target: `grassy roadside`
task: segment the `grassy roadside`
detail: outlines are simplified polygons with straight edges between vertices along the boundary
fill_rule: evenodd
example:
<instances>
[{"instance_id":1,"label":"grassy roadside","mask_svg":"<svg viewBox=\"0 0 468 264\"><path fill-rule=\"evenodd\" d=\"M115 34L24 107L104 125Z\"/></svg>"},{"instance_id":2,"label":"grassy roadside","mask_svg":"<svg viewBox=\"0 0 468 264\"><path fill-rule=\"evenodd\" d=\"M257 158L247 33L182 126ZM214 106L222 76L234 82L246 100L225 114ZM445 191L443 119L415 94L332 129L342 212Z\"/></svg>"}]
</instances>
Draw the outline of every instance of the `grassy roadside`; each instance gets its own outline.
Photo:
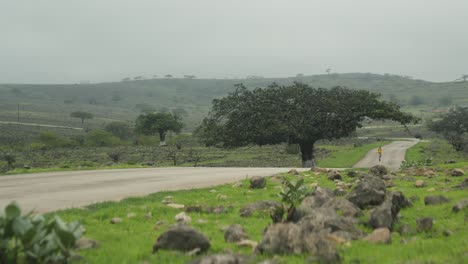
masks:
<instances>
[{"instance_id":1,"label":"grassy roadside","mask_svg":"<svg viewBox=\"0 0 468 264\"><path fill-rule=\"evenodd\" d=\"M428 141L422 141L417 144L408 150L406 154L405 158L407 162L413 162L421 164L428 160L431 160L431 163L445 168L451 168L455 165L446 164L445 165L446 161L453 160L459 162L468 162L468 152L464 152L462 151L458 152L454 150L450 144L445 140L439 138L435 138Z\"/></svg>"},{"instance_id":2,"label":"grassy roadside","mask_svg":"<svg viewBox=\"0 0 468 264\"><path fill-rule=\"evenodd\" d=\"M191 225L209 238L212 245L209 254L219 253L230 251L245 255L251 254L251 249L224 242L223 229L232 224L241 224L246 230L252 240L259 241L262 237L264 228L271 223L268 213L259 213L247 218L239 217L239 209L244 205L257 200L271 200L280 201L278 196L280 181L269 179L265 189L255 190L249 189L247 180L243 180L243 187L234 187L229 184L206 189L157 193L144 197L126 199L120 202L109 202L96 204L83 209L74 209L57 212L59 216L68 221L80 221L86 228L86 237L98 240L101 244L101 248L82 251L81 253L89 263L140 263L144 261L151 263L184 263L193 258L181 253L170 251L159 251L155 254L151 254L152 246L158 236L175 223L174 217L183 210L170 208L161 202L168 196L172 196L173 202L186 205L221 206L226 207L226 213L219 214L197 213L188 213L192 220ZM376 245L361 241L352 241L350 245L341 247L340 251L345 263L462 263L468 248L468 233L465 219L467 212L453 213L451 208L455 202L466 197L466 191L450 189L464 178L447 176L447 171L436 170L438 176L430 179L422 176L412 176L409 181L407 172L400 173L394 182L395 186L388 190L395 191L402 191L405 195L414 199L413 207L402 210L399 222L395 228L396 231L403 224L409 224L414 230L416 218L430 216L434 218L434 228L426 233L414 233L407 235L392 233L392 243L388 245ZM308 171L303 174L307 186L315 182L323 187L334 188L334 183L327 179L325 175ZM450 203L439 205L425 206L423 200L425 195L445 195L450 199ZM281 263L303 263L307 256L277 256ZM423 179L428 185L424 188L414 188L414 181L418 179ZM123 219L122 223L115 225L108 223L115 216ZM447 237L442 234L447 230L452 231L454 235ZM257 260L271 258L274 256L257 256ZM344 182L351 182L355 179L344 176ZM126 217L131 213L136 215L131 218ZM151 219L144 216L151 212ZM429 188L435 189L429 193ZM362 229L368 231L362 224ZM226 198L219 196L224 194ZM366 211L364 218L368 215Z\"/></svg>"},{"instance_id":3,"label":"grassy roadside","mask_svg":"<svg viewBox=\"0 0 468 264\"><path fill-rule=\"evenodd\" d=\"M184 149L176 154L178 160L177 167L190 167L195 166L195 161L189 159L193 152L200 157L200 161L196 165L196 166L215 167L300 167L300 154L287 154L284 145L276 145L278 146L247 147L230 150L211 148L204 148L200 147L186 150ZM172 151L167 147L162 154L154 155L159 159L154 166L145 165L145 163L137 163L132 159L132 155L141 151L141 155L147 157L152 157L151 149L132 149L124 150L130 154L122 154L122 156L129 156L128 160L123 160L118 163L111 162L106 154L116 150L111 148L97 149L92 149L92 151L79 150L68 152L67 150L55 151L51 151L50 158L53 162L50 167L33 167L29 169L20 167L6 172L0 173L0 175L9 175L31 173L63 171L82 170L115 169L138 168L165 167L169 166L174 167L173 161L162 157L171 154L165 153ZM390 141L382 141L378 142L354 145L354 143L349 143L337 145L327 144L321 144L317 146L317 164L321 167L350 167L363 158L368 151L381 145L390 143ZM41 159L49 158L49 154L46 153ZM30 160L36 156L31 154ZM80 158L89 158L84 160ZM19 163L28 161L19 161Z\"/></svg>"}]
</instances>

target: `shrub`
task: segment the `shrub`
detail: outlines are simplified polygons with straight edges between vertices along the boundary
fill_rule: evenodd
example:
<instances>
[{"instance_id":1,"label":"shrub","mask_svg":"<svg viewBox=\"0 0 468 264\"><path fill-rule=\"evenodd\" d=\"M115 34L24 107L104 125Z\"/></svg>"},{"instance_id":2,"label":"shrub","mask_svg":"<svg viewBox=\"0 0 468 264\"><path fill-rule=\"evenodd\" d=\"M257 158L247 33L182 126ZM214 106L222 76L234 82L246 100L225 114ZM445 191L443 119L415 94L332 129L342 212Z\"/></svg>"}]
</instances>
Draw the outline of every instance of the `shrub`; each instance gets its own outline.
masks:
<instances>
[{"instance_id":1,"label":"shrub","mask_svg":"<svg viewBox=\"0 0 468 264\"><path fill-rule=\"evenodd\" d=\"M108 132L104 130L91 130L93 131L89 132L85 139L85 145L90 146L104 147L105 146L113 146L118 145L121 143L119 139Z\"/></svg>"},{"instance_id":2,"label":"shrub","mask_svg":"<svg viewBox=\"0 0 468 264\"><path fill-rule=\"evenodd\" d=\"M67 138L62 137L53 132L52 132L46 131L48 132L42 132L39 136L39 141L45 146L41 149L61 148L66 147L72 147L76 146L76 143L71 140Z\"/></svg>"},{"instance_id":3,"label":"shrub","mask_svg":"<svg viewBox=\"0 0 468 264\"><path fill-rule=\"evenodd\" d=\"M33 216L29 214L22 216L19 206L13 202L6 206L4 211L4 215L0 216L0 263L69 263L74 255L72 250L76 241L82 236L82 228L80 224L76 222L68 224L64 222L57 216L49 220L40 215Z\"/></svg>"},{"instance_id":4,"label":"shrub","mask_svg":"<svg viewBox=\"0 0 468 264\"><path fill-rule=\"evenodd\" d=\"M8 167L13 167L14 163L16 163L16 156L12 154L6 153L8 154L3 154L3 157L2 157L5 162L7 162Z\"/></svg>"},{"instance_id":5,"label":"shrub","mask_svg":"<svg viewBox=\"0 0 468 264\"><path fill-rule=\"evenodd\" d=\"M304 185L304 179L300 178L296 180L285 177L283 182L284 186L278 195L287 208L287 212L286 221L292 221L296 211L296 207L299 206L302 201L306 196L310 194L310 190ZM275 222L278 219L271 219ZM276 208L275 211L279 211Z\"/></svg>"},{"instance_id":6,"label":"shrub","mask_svg":"<svg viewBox=\"0 0 468 264\"><path fill-rule=\"evenodd\" d=\"M130 126L130 125L124 122L116 121L114 122L109 123L105 126L105 130L115 136L121 139L122 140L126 140L130 139L133 135L133 130Z\"/></svg>"}]
</instances>

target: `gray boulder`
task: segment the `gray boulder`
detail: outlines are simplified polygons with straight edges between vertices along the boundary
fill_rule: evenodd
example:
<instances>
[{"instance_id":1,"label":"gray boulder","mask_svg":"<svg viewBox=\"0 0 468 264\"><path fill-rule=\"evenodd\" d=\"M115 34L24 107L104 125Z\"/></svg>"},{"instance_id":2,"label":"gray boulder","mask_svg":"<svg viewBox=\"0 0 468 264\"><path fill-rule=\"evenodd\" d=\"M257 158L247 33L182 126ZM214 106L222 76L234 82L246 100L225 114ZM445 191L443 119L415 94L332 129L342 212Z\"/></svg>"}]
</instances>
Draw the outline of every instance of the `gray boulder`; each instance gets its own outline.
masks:
<instances>
[{"instance_id":1,"label":"gray boulder","mask_svg":"<svg viewBox=\"0 0 468 264\"><path fill-rule=\"evenodd\" d=\"M369 172L373 175L381 178L385 175L388 174L388 170L385 166L381 165L375 165L369 169Z\"/></svg>"},{"instance_id":2,"label":"gray boulder","mask_svg":"<svg viewBox=\"0 0 468 264\"><path fill-rule=\"evenodd\" d=\"M465 174L463 170L458 168L454 168L456 169L451 170L450 175L455 177L462 176Z\"/></svg>"},{"instance_id":3,"label":"gray boulder","mask_svg":"<svg viewBox=\"0 0 468 264\"><path fill-rule=\"evenodd\" d=\"M238 255L224 254L219 254L217 255L205 256L205 257L189 262L191 264L246 264L248 263L248 259L246 257Z\"/></svg>"},{"instance_id":4,"label":"gray boulder","mask_svg":"<svg viewBox=\"0 0 468 264\"><path fill-rule=\"evenodd\" d=\"M352 191L348 196L347 199L351 202L358 206L359 208L363 209L369 206L374 206L382 204L385 198L385 184L383 180L377 177L364 177L361 181Z\"/></svg>"},{"instance_id":5,"label":"gray boulder","mask_svg":"<svg viewBox=\"0 0 468 264\"><path fill-rule=\"evenodd\" d=\"M160 249L175 250L184 252L188 252L197 248L201 250L198 252L203 252L207 251L210 247L210 240L201 233L190 227L183 225L176 225L171 228L167 231L160 235L157 239L153 247L153 253Z\"/></svg>"},{"instance_id":6,"label":"gray boulder","mask_svg":"<svg viewBox=\"0 0 468 264\"><path fill-rule=\"evenodd\" d=\"M419 232L426 232L432 229L433 223L433 219L430 217L423 217L425 218L420 218L416 220L417 226L418 233Z\"/></svg>"},{"instance_id":7,"label":"gray boulder","mask_svg":"<svg viewBox=\"0 0 468 264\"><path fill-rule=\"evenodd\" d=\"M374 209L371 213L369 224L371 226L375 229L380 228L386 228L392 231L394 223L397 221L397 216L400 210L400 209L411 206L411 204L407 198L400 192L393 193L387 194L384 203Z\"/></svg>"},{"instance_id":8,"label":"gray boulder","mask_svg":"<svg viewBox=\"0 0 468 264\"><path fill-rule=\"evenodd\" d=\"M425 206L426 205L437 205L450 202L450 199L444 196L440 195L436 195L432 196L426 196L424 199Z\"/></svg>"},{"instance_id":9,"label":"gray boulder","mask_svg":"<svg viewBox=\"0 0 468 264\"><path fill-rule=\"evenodd\" d=\"M329 200L323 204L323 207L328 208L332 208L336 211L340 212L343 216L348 217L357 217L361 215L362 215L362 213L360 209L354 204L350 202L346 199L339 197L337 197L337 198Z\"/></svg>"},{"instance_id":10,"label":"gray boulder","mask_svg":"<svg viewBox=\"0 0 468 264\"><path fill-rule=\"evenodd\" d=\"M452 209L454 212L458 212L464 210L462 209L468 208L468 199L463 199L461 200L454 205Z\"/></svg>"},{"instance_id":11,"label":"gray boulder","mask_svg":"<svg viewBox=\"0 0 468 264\"><path fill-rule=\"evenodd\" d=\"M254 212L261 211L269 211L271 207L272 208L275 208L282 207L282 204L276 201L262 200L264 201L258 201L246 205L240 209L240 216L243 217L247 217L251 216Z\"/></svg>"},{"instance_id":12,"label":"gray boulder","mask_svg":"<svg viewBox=\"0 0 468 264\"><path fill-rule=\"evenodd\" d=\"M249 237L242 226L238 224L236 224L229 226L226 230L224 236L225 241L228 242L232 243L241 241L242 240L248 239Z\"/></svg>"},{"instance_id":13,"label":"gray boulder","mask_svg":"<svg viewBox=\"0 0 468 264\"><path fill-rule=\"evenodd\" d=\"M342 177L340 172L336 170L330 170L328 173L327 179L328 178L330 180L342 180Z\"/></svg>"},{"instance_id":14,"label":"gray boulder","mask_svg":"<svg viewBox=\"0 0 468 264\"><path fill-rule=\"evenodd\" d=\"M251 178L250 179L250 188L255 189L260 189L265 187L266 185L266 178L264 177L259 176L255 176Z\"/></svg>"}]
</instances>

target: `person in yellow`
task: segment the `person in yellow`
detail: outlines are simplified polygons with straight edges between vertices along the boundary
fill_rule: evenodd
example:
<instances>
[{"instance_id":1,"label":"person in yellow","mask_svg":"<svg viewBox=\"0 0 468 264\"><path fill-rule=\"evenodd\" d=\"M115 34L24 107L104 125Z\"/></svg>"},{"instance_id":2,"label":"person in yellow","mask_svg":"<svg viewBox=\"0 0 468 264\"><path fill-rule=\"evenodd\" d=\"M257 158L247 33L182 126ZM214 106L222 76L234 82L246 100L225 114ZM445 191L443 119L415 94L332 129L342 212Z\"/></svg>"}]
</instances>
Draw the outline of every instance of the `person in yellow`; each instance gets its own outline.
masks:
<instances>
[{"instance_id":1,"label":"person in yellow","mask_svg":"<svg viewBox=\"0 0 468 264\"><path fill-rule=\"evenodd\" d=\"M383 151L382 147L379 147L377 150L379 157L379 162L381 162L381 159Z\"/></svg>"}]
</instances>

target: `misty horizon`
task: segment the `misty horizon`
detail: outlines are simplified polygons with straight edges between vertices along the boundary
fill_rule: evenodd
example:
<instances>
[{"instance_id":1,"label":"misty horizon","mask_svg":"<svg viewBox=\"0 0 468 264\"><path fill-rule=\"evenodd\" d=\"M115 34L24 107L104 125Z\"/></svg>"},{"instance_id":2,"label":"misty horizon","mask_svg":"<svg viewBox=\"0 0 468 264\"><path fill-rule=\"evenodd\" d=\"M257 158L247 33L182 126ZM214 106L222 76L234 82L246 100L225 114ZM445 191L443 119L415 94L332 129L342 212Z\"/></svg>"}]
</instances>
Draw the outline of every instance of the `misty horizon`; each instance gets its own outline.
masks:
<instances>
[{"instance_id":1,"label":"misty horizon","mask_svg":"<svg viewBox=\"0 0 468 264\"><path fill-rule=\"evenodd\" d=\"M89 81L93 83L115 82L127 77L143 76L150 79L156 74L160 78L167 74L181 78L185 75L193 75L202 79L241 79L251 75L273 78L293 77L300 73L307 75L323 75L328 67L332 73L365 73L402 75L433 82L453 81L468 72L468 61L466 25L462 18L468 16L468 1L454 0L375 1L365 0L346 2L337 0L321 1L275 1L259 0L240 2L213 0L189 1L180 0L168 1L68 1L50 0L45 3L6 0L0 6L0 30L2 34L0 45L0 83L72 84Z\"/></svg>"}]
</instances>

